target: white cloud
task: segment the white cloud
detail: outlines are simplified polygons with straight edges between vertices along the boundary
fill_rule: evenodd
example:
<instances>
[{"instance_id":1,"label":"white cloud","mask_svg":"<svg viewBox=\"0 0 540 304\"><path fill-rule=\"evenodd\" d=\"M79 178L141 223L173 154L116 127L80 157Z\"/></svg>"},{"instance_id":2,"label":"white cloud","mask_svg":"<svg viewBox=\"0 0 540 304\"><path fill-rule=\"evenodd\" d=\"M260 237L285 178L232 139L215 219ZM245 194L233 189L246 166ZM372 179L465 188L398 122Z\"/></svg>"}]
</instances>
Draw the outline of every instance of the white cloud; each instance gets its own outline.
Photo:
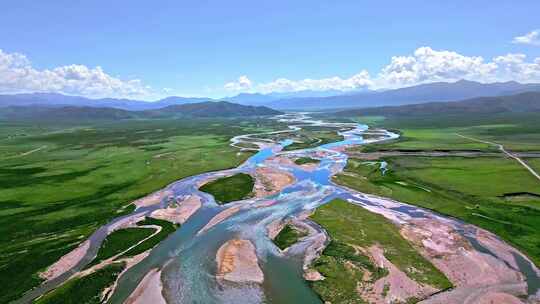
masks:
<instances>
[{"instance_id":1,"label":"white cloud","mask_svg":"<svg viewBox=\"0 0 540 304\"><path fill-rule=\"evenodd\" d=\"M534 30L522 36L518 36L514 38L512 42L516 44L524 44L540 46L540 30Z\"/></svg>"},{"instance_id":2,"label":"white cloud","mask_svg":"<svg viewBox=\"0 0 540 304\"><path fill-rule=\"evenodd\" d=\"M17 53L9 53L5 52L0 49L0 92L5 93L36 92L55 92L93 97L127 97L144 96L150 94L150 87L143 85L141 81L137 79L131 80L122 80L105 73L101 67L90 68L84 65L70 65L57 67L53 69L38 70L32 67L31 63L25 55Z\"/></svg>"},{"instance_id":3,"label":"white cloud","mask_svg":"<svg viewBox=\"0 0 540 304\"><path fill-rule=\"evenodd\" d=\"M247 92L249 91L265 93L276 92L289 92L309 90L319 91L330 90L349 90L371 86L372 83L368 72L364 70L359 73L354 75L349 78L343 79L339 77L335 77L320 79L305 79L296 81L283 78L279 78L271 82L254 85L247 76L242 76L236 81L225 84L224 89L231 91L242 91Z\"/></svg>"},{"instance_id":4,"label":"white cloud","mask_svg":"<svg viewBox=\"0 0 540 304\"><path fill-rule=\"evenodd\" d=\"M497 68L496 64L492 62L484 62L483 57L468 57L452 51L438 51L434 50L429 47L421 47L416 50L412 56L400 56L392 57L391 63L383 68L376 80L378 87L398 87L428 82L443 81L452 81L462 79L490 80L489 78Z\"/></svg>"},{"instance_id":5,"label":"white cloud","mask_svg":"<svg viewBox=\"0 0 540 304\"><path fill-rule=\"evenodd\" d=\"M233 91L245 91L250 90L252 86L252 82L251 81L247 76L244 75L239 77L237 81L231 82L228 83L224 86L226 90Z\"/></svg>"},{"instance_id":6,"label":"white cloud","mask_svg":"<svg viewBox=\"0 0 540 304\"><path fill-rule=\"evenodd\" d=\"M513 80L523 82L536 82L540 81L540 57L536 58L533 62L526 62L526 55L522 54L507 54L507 55L495 57L494 60L498 65L498 78L501 80Z\"/></svg>"},{"instance_id":7,"label":"white cloud","mask_svg":"<svg viewBox=\"0 0 540 304\"><path fill-rule=\"evenodd\" d=\"M521 82L540 82L540 57L535 59L531 62L527 62L525 54L510 54L496 57L491 60L486 60L480 56L466 56L453 51L443 50L435 50L429 47L419 47L412 55L404 56L395 56L391 58L390 63L382 68L375 78L370 77L369 73L364 70L352 77L343 79L338 76L320 79L291 80L286 78L279 78L273 81L265 83L254 83L249 80L249 86L243 88L236 82L227 84L226 88L235 88L236 91L269 93L274 92L290 92L306 90L322 91L327 90L341 90L345 91L362 88L378 89L383 88L395 88L439 81L456 81L462 79L483 82L508 81L513 80Z\"/></svg>"},{"instance_id":8,"label":"white cloud","mask_svg":"<svg viewBox=\"0 0 540 304\"><path fill-rule=\"evenodd\" d=\"M355 89L368 87L372 85L369 73L364 70L348 78L343 79L339 77L334 77L319 79L306 79L295 81L284 78L280 78L268 83L265 83L257 85L257 90L264 93L275 92L285 92L311 90L315 91L336 90L340 90L345 91Z\"/></svg>"}]
</instances>

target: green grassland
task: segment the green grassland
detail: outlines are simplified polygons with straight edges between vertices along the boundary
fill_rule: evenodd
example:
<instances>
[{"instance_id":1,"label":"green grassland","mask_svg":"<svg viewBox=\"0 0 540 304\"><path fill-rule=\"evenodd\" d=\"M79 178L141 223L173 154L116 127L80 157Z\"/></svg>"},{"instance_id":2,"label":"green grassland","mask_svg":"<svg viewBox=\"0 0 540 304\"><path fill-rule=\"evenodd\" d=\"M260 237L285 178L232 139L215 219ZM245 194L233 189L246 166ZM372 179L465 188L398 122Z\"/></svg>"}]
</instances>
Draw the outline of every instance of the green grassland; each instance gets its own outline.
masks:
<instances>
[{"instance_id":1,"label":"green grassland","mask_svg":"<svg viewBox=\"0 0 540 304\"><path fill-rule=\"evenodd\" d=\"M540 159L538 158L530 158L525 160L528 165L533 168L536 172L540 172Z\"/></svg>"},{"instance_id":2,"label":"green grassland","mask_svg":"<svg viewBox=\"0 0 540 304\"><path fill-rule=\"evenodd\" d=\"M456 134L470 134L466 129L456 128L434 129L429 128L423 129L412 129L406 128L404 129L399 129L401 137L391 142L377 145L373 145L358 147L364 151L395 150L413 151L420 150L482 150L487 151L491 150L496 151L496 148L491 145L474 141L461 137Z\"/></svg>"},{"instance_id":3,"label":"green grassland","mask_svg":"<svg viewBox=\"0 0 540 304\"><path fill-rule=\"evenodd\" d=\"M278 234L274 240L274 242L279 249L284 250L294 244L298 242L299 239L307 235L306 233L298 230L294 228L290 225L286 225Z\"/></svg>"},{"instance_id":4,"label":"green grassland","mask_svg":"<svg viewBox=\"0 0 540 304\"><path fill-rule=\"evenodd\" d=\"M70 280L58 288L52 291L35 301L36 304L97 304L101 303L101 295L107 287L111 286L125 267L124 263L114 263L83 277L78 277Z\"/></svg>"},{"instance_id":5,"label":"green grassland","mask_svg":"<svg viewBox=\"0 0 540 304\"><path fill-rule=\"evenodd\" d=\"M134 256L141 253L153 248L175 231L179 228L179 225L167 221L150 218L146 217L143 221L136 223L140 226L145 225L152 225L161 226L161 231L151 238L143 242L137 246L131 249L122 256Z\"/></svg>"},{"instance_id":6,"label":"green grassland","mask_svg":"<svg viewBox=\"0 0 540 304\"><path fill-rule=\"evenodd\" d=\"M235 167L251 155L229 146L229 139L236 135L278 129L284 127L270 120L230 119L186 119L182 120L147 120L89 123L84 125L41 123L0 123L0 230L0 302L4 303L14 299L41 281L37 274L76 246L102 224L123 213L129 212L128 203L181 178L204 172Z\"/></svg>"},{"instance_id":7,"label":"green grassland","mask_svg":"<svg viewBox=\"0 0 540 304\"><path fill-rule=\"evenodd\" d=\"M213 195L217 203L223 204L248 198L252 196L254 181L250 174L239 173L231 176L218 179L207 183L201 186L199 190Z\"/></svg>"},{"instance_id":8,"label":"green grassland","mask_svg":"<svg viewBox=\"0 0 540 304\"><path fill-rule=\"evenodd\" d=\"M92 262L91 265L97 264L102 261L112 257L121 253L128 249L128 248L150 236L156 231L150 228L126 228L119 230L115 231L108 235L103 242L96 256Z\"/></svg>"},{"instance_id":9,"label":"green grassland","mask_svg":"<svg viewBox=\"0 0 540 304\"><path fill-rule=\"evenodd\" d=\"M451 284L446 277L416 251L408 241L402 238L397 227L382 216L371 212L361 207L353 205L343 200L336 199L317 209L311 218L327 230L331 239L330 245L324 250L322 255L314 264L315 269L325 276L325 280L312 283L312 287L321 297L323 301L328 301L332 303L365 303L357 296L357 282L362 281L363 271L371 272L371 282L387 275L387 271L374 265L368 257L358 253L352 246L358 246L365 248L375 245L380 245L384 250L385 257L415 281L428 284L441 289L450 288ZM358 266L353 268L345 266L348 262Z\"/></svg>"},{"instance_id":10,"label":"green grassland","mask_svg":"<svg viewBox=\"0 0 540 304\"><path fill-rule=\"evenodd\" d=\"M508 113L497 115L476 115L466 114L457 116L441 113L440 115L428 116L385 117L353 117L351 120L371 122L373 126L399 130L402 136L397 140L382 144L363 147L366 151L385 150L494 150L495 147L482 143L476 142L460 137L456 133L484 140L502 144L510 151L540 151L540 124L536 123L540 120L540 113Z\"/></svg>"},{"instance_id":11,"label":"green grassland","mask_svg":"<svg viewBox=\"0 0 540 304\"><path fill-rule=\"evenodd\" d=\"M312 164L316 164L320 163L320 160L311 158L309 157L300 157L294 161L296 165Z\"/></svg>"},{"instance_id":12,"label":"green grassland","mask_svg":"<svg viewBox=\"0 0 540 304\"><path fill-rule=\"evenodd\" d=\"M507 158L499 157L465 158L453 157L437 158L404 156L387 158L389 171L383 176L378 169L351 158L343 174L338 175L334 180L338 183L366 193L376 194L434 210L440 213L453 216L491 231L528 254L536 264L540 266L540 210L533 200L507 200L503 195L511 193L528 192L540 194L540 185L536 179L515 161Z\"/></svg>"},{"instance_id":13,"label":"green grassland","mask_svg":"<svg viewBox=\"0 0 540 304\"><path fill-rule=\"evenodd\" d=\"M115 231L107 236L103 242L96 256L90 265L94 265L125 251L137 243L145 239L145 241L124 253L121 257L130 257L144 252L154 247L177 229L178 225L172 223L167 221L150 218L148 217L136 224L139 226L152 225L161 227L161 231L155 235L148 239L146 239L156 232L155 230L150 228L127 228Z\"/></svg>"}]
</instances>

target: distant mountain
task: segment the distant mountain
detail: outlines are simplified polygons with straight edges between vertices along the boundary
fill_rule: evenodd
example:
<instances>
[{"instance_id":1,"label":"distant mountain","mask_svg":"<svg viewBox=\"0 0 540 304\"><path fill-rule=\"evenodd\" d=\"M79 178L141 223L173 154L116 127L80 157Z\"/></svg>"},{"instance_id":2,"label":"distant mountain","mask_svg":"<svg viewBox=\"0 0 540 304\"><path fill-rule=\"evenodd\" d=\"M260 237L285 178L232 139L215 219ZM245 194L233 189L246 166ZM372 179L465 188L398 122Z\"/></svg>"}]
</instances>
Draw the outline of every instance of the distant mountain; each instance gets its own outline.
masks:
<instances>
[{"instance_id":1,"label":"distant mountain","mask_svg":"<svg viewBox=\"0 0 540 304\"><path fill-rule=\"evenodd\" d=\"M224 98L226 100L237 103L247 105L258 105L268 103L277 99L274 97L269 95L257 93L241 93L235 96Z\"/></svg>"},{"instance_id":2,"label":"distant mountain","mask_svg":"<svg viewBox=\"0 0 540 304\"><path fill-rule=\"evenodd\" d=\"M420 85L392 90L380 91L370 91L353 94L318 98L292 98L273 101L265 104L275 109L302 109L306 110L323 109L354 108L363 108L381 106L388 106L410 104L429 102L440 102L487 96L497 96L513 94L529 91L540 91L540 84L523 84L516 82L491 83L487 84L471 81L461 80L453 83L441 82Z\"/></svg>"},{"instance_id":3,"label":"distant mountain","mask_svg":"<svg viewBox=\"0 0 540 304\"><path fill-rule=\"evenodd\" d=\"M64 106L91 107L101 107L122 109L126 110L137 111L162 108L170 105L192 103L202 102L212 100L208 98L168 97L154 102L149 102L136 100L107 98L99 99L92 99L78 96L74 96L52 93L32 93L29 94L0 95L0 107L37 105L49 107Z\"/></svg>"},{"instance_id":4,"label":"distant mountain","mask_svg":"<svg viewBox=\"0 0 540 304\"><path fill-rule=\"evenodd\" d=\"M0 108L0 120L29 121L50 121L61 122L107 120L138 119L157 118L168 118L191 117L195 118L228 117L265 116L281 114L283 113L263 106L248 106L225 102L210 102L192 103L180 105L170 105L159 109L155 109L140 111L130 111L121 109L104 107L74 106L62 106L58 105L54 106L30 105L24 106L9 106Z\"/></svg>"},{"instance_id":5,"label":"distant mountain","mask_svg":"<svg viewBox=\"0 0 540 304\"><path fill-rule=\"evenodd\" d=\"M264 106L249 106L223 101L217 102L210 102L192 103L180 105L172 105L161 109L145 111L145 112L154 117L175 115L195 117L229 117L252 116L265 116L282 114L283 113Z\"/></svg>"},{"instance_id":6,"label":"distant mountain","mask_svg":"<svg viewBox=\"0 0 540 304\"><path fill-rule=\"evenodd\" d=\"M276 93L263 94L259 93L241 93L235 96L226 98L225 99L232 102L249 105L256 105L267 104L277 100L297 98L315 98L334 96L345 94L345 91L333 90L318 91L308 90L303 90L303 91Z\"/></svg>"},{"instance_id":7,"label":"distant mountain","mask_svg":"<svg viewBox=\"0 0 540 304\"><path fill-rule=\"evenodd\" d=\"M213 99L204 97L198 98L200 97L186 97L170 96L172 97L167 97L157 101L153 102L145 102L146 109L157 109L162 108L168 106L176 105L180 105L194 103L200 103L204 102L213 101Z\"/></svg>"},{"instance_id":8,"label":"distant mountain","mask_svg":"<svg viewBox=\"0 0 540 304\"><path fill-rule=\"evenodd\" d=\"M350 110L338 112L338 115L345 116L358 116L375 115L403 117L408 116L424 116L435 115L443 113L447 115L482 114L515 113L523 113L540 112L540 92L526 92L518 94L505 96L485 97L481 97L451 102L435 102L409 105L381 107Z\"/></svg>"},{"instance_id":9,"label":"distant mountain","mask_svg":"<svg viewBox=\"0 0 540 304\"><path fill-rule=\"evenodd\" d=\"M441 82L426 84L391 90L377 91L368 90L343 92L334 90L322 91L304 91L281 93L259 94L244 93L220 100L246 105L266 106L277 110L323 110L345 108L361 108L381 106L390 106L430 102L440 102L487 96L498 96L515 94L530 91L540 91L540 84L522 84L517 82L483 83L462 80L453 83ZM137 100L108 98L95 99L51 93L35 93L31 94L0 95L0 107L35 105L50 107L65 106L98 107L114 108L135 111L154 110L173 105L180 105L213 101L218 101L210 98L168 97L157 101L151 102Z\"/></svg>"}]
</instances>

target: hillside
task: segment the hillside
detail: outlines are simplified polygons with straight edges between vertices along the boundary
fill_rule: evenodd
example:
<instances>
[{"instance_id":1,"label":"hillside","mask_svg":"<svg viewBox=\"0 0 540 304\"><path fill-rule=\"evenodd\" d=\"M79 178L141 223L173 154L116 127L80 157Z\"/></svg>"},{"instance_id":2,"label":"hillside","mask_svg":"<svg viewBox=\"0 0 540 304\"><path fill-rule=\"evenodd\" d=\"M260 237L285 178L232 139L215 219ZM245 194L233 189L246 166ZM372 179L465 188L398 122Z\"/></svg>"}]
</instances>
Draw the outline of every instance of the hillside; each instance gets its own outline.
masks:
<instances>
[{"instance_id":1,"label":"hillside","mask_svg":"<svg viewBox=\"0 0 540 304\"><path fill-rule=\"evenodd\" d=\"M18 106L11 106L0 108L0 119L8 120L59 121L57 122L69 121L108 120L131 119L165 118L188 117L233 117L256 116L265 116L281 114L281 112L265 107L246 106L227 102L204 102L179 105L172 105L164 107L160 109L140 111L131 111L108 107L68 106L42 106L38 105Z\"/></svg>"},{"instance_id":2,"label":"hillside","mask_svg":"<svg viewBox=\"0 0 540 304\"><path fill-rule=\"evenodd\" d=\"M10 107L0 108L0 119L5 120L17 120L51 121L55 121L59 122L64 121L77 121L100 120L112 120L136 118L139 117L138 113L114 108L109 108L66 106L49 107L41 106L8 106Z\"/></svg>"},{"instance_id":3,"label":"hillside","mask_svg":"<svg viewBox=\"0 0 540 304\"><path fill-rule=\"evenodd\" d=\"M514 95L491 97L482 97L450 102L435 102L398 106L380 107L342 111L337 113L342 116L359 115L368 115L372 116L376 115L389 116L421 116L434 115L443 113L448 115L483 114L515 113L540 112L540 92L527 92Z\"/></svg>"},{"instance_id":4,"label":"hillside","mask_svg":"<svg viewBox=\"0 0 540 304\"><path fill-rule=\"evenodd\" d=\"M101 107L99 108L114 108L135 111L157 109L172 105L203 102L211 100L210 98L201 98L179 97L173 96L152 102L128 99L105 98L99 99L94 99L77 96L72 96L54 93L31 93L27 94L0 95L0 108L12 106L25 106L36 105L49 107L54 106Z\"/></svg>"},{"instance_id":5,"label":"hillside","mask_svg":"<svg viewBox=\"0 0 540 304\"><path fill-rule=\"evenodd\" d=\"M228 117L251 116L263 116L283 114L283 113L264 106L249 106L223 101L211 102L193 103L181 105L173 105L157 110L145 111L144 114L152 116L174 116L205 117Z\"/></svg>"}]
</instances>

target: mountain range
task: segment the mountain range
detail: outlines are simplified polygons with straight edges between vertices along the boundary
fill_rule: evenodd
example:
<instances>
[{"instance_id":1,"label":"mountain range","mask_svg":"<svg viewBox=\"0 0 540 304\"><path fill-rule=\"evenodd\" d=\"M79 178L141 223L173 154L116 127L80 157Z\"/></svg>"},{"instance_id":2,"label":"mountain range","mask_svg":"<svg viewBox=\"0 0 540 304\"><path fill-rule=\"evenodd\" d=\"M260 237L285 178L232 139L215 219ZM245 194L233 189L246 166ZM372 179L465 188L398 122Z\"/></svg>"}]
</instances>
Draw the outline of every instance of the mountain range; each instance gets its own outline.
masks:
<instances>
[{"instance_id":1,"label":"mountain range","mask_svg":"<svg viewBox=\"0 0 540 304\"><path fill-rule=\"evenodd\" d=\"M398 117L417 116L429 116L441 114L450 115L466 115L471 114L475 115L494 114L517 113L536 113L540 112L540 92L527 92L518 94L503 96L479 97L459 101L445 102L435 102L416 104L397 106L390 106L339 111L337 114L341 116L390 116Z\"/></svg>"},{"instance_id":2,"label":"mountain range","mask_svg":"<svg viewBox=\"0 0 540 304\"><path fill-rule=\"evenodd\" d=\"M264 116L281 114L283 113L263 106L253 106L243 105L222 101L215 102L209 101L196 103L171 105L158 109L154 109L139 111L133 111L115 108L107 107L75 106L70 105L66 106L59 105L55 106L30 105L22 106L9 106L0 108L0 119L14 121L26 120L39 121L77 121L100 120L139 119L192 117L196 118L227 117Z\"/></svg>"},{"instance_id":3,"label":"mountain range","mask_svg":"<svg viewBox=\"0 0 540 304\"><path fill-rule=\"evenodd\" d=\"M430 102L439 102L459 100L478 97L510 95L528 91L540 91L540 84L523 84L516 82L509 82L491 83L487 84L471 81L461 80L453 83L443 82L439 82L383 91L370 91L353 94L325 97L296 98L277 100L264 105L281 110L287 109L322 110L327 109L350 108L362 108L382 106L389 106Z\"/></svg>"},{"instance_id":4,"label":"mountain range","mask_svg":"<svg viewBox=\"0 0 540 304\"><path fill-rule=\"evenodd\" d=\"M390 90L378 91L367 90L350 92L336 91L304 91L288 93L253 94L245 93L222 99L181 97L172 96L154 102L126 99L117 99L111 98L95 99L51 93L43 93L4 95L0 95L0 107L36 105L51 107L64 106L107 107L135 111L155 110L174 105L179 105L212 101L229 101L245 105L251 105L264 106L280 110L324 110L346 108L364 108L380 106L392 106L432 102L441 102L480 97L500 96L516 94L529 91L540 91L540 84L523 84L516 82L482 83L463 80L455 82L437 82Z\"/></svg>"},{"instance_id":5,"label":"mountain range","mask_svg":"<svg viewBox=\"0 0 540 304\"><path fill-rule=\"evenodd\" d=\"M93 99L77 96L73 96L54 93L30 93L26 94L0 95L0 107L15 106L27 106L31 105L48 106L72 106L99 107L114 108L135 111L139 111L155 109L159 109L167 106L191 103L197 103L211 101L211 98L200 98L180 97L172 96L153 102L128 99L117 99L113 98Z\"/></svg>"}]
</instances>

